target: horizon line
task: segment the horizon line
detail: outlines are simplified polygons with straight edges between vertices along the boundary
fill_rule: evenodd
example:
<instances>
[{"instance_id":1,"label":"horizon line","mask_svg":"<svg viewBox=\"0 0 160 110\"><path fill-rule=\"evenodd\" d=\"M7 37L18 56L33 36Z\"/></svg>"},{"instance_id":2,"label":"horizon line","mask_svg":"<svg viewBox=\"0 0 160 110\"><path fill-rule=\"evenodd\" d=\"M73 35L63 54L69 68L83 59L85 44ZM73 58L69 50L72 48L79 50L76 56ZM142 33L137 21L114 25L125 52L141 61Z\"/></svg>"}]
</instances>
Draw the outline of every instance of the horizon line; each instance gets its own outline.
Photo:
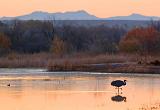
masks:
<instances>
[{"instance_id":1,"label":"horizon line","mask_svg":"<svg viewBox=\"0 0 160 110\"><path fill-rule=\"evenodd\" d=\"M82 9L78 10L75 10L71 11L73 10L63 11L51 12L43 10L37 10L30 12L25 13L20 15L10 16L0 16L0 18L10 17L14 17L12 18L16 17L23 16L38 12L52 14L59 13L66 14L64 13L68 13L81 12L79 11L83 12L82 11L94 16L98 18L105 19L106 18L117 17L130 16L136 14L134 15L139 15L151 17L160 17L160 16L151 15L147 15L136 12L131 13L126 15L117 15L106 17L98 17L98 16L87 11Z\"/></svg>"}]
</instances>

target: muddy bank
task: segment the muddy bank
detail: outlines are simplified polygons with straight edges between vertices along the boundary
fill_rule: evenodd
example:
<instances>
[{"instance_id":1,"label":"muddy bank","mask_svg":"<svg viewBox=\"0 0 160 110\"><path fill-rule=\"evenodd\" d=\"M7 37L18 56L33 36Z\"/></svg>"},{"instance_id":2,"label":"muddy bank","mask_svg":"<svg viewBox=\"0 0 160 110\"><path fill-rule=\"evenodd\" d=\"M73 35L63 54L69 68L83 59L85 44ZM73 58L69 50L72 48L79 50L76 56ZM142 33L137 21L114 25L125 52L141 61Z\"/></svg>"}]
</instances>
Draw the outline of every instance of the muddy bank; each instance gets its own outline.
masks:
<instances>
[{"instance_id":1,"label":"muddy bank","mask_svg":"<svg viewBox=\"0 0 160 110\"><path fill-rule=\"evenodd\" d=\"M102 64L91 64L75 65L70 65L72 64L64 65L53 65L48 67L48 71L74 71L91 72L99 72L116 73L138 73L155 74L160 74L160 66L148 65L139 65L135 63L106 63Z\"/></svg>"}]
</instances>

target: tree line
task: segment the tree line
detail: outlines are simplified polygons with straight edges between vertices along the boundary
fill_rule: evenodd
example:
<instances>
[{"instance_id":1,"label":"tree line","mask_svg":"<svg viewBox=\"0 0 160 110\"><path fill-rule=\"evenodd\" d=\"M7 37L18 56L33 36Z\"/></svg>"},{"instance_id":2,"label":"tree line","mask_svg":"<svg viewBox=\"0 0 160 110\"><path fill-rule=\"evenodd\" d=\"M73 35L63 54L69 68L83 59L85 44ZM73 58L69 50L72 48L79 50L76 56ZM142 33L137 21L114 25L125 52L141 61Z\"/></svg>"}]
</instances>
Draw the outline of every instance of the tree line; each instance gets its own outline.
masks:
<instances>
[{"instance_id":1,"label":"tree line","mask_svg":"<svg viewBox=\"0 0 160 110\"><path fill-rule=\"evenodd\" d=\"M5 48L6 51L12 51L22 53L30 53L47 52L51 52L55 51L55 53L59 53L64 54L78 52L90 52L97 53L116 52L117 50L117 46L122 36L125 34L126 30L120 27L114 27L100 26L94 27L76 26L72 26L66 25L57 27L55 26L53 21L31 21L33 20L27 21L16 21L16 20L11 23L0 23L0 37L3 39L7 39L8 43L0 44L2 49L4 44L5 45L9 45Z\"/></svg>"},{"instance_id":2,"label":"tree line","mask_svg":"<svg viewBox=\"0 0 160 110\"><path fill-rule=\"evenodd\" d=\"M0 54L2 55L11 52L28 53L51 52L58 55L62 55L69 54L77 52L84 52L97 54L100 53L112 53L123 52L130 53L146 54L160 53L160 22L153 22L147 27L141 27L135 28L129 31L123 27L117 26L109 27L104 25L91 27L66 25L60 26L55 26L53 21L36 21L32 20L28 21L19 21L15 20L10 23L6 23L0 22Z\"/></svg>"}]
</instances>

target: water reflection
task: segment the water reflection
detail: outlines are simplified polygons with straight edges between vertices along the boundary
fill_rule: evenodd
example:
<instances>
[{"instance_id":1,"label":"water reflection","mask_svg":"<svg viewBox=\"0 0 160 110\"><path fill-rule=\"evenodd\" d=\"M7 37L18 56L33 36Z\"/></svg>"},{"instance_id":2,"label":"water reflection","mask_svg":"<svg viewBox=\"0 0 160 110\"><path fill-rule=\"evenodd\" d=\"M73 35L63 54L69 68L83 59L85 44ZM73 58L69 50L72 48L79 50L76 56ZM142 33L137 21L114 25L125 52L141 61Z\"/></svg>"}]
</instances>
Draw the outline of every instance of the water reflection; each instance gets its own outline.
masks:
<instances>
[{"instance_id":1,"label":"water reflection","mask_svg":"<svg viewBox=\"0 0 160 110\"><path fill-rule=\"evenodd\" d=\"M159 110L160 108L160 103L154 103L156 104L148 105L143 105L143 106L138 109L140 110Z\"/></svg>"},{"instance_id":2,"label":"water reflection","mask_svg":"<svg viewBox=\"0 0 160 110\"><path fill-rule=\"evenodd\" d=\"M119 95L115 95L117 96L113 96L111 99L112 101L119 102L126 102L127 100L127 98L123 96Z\"/></svg>"},{"instance_id":3,"label":"water reflection","mask_svg":"<svg viewBox=\"0 0 160 110\"><path fill-rule=\"evenodd\" d=\"M38 75L27 74L22 76L18 75L9 75L5 77L1 75L0 80L0 98L1 96L0 105L0 110L141 110L160 110L160 106L158 104L160 101L160 76L149 75L151 76L122 75L77 75L79 76L73 75L56 75L52 74L42 75L38 74ZM120 80L127 79L128 81L127 86L123 90L123 94L119 93L114 93L116 92L114 87L109 84L115 79L122 79ZM10 87L6 87L9 82L11 85ZM122 103L116 103L120 101Z\"/></svg>"},{"instance_id":4,"label":"water reflection","mask_svg":"<svg viewBox=\"0 0 160 110\"><path fill-rule=\"evenodd\" d=\"M117 94L116 92L117 95L116 96L112 96L111 99L112 101L119 102L126 102L127 100L128 99L124 96L122 96L123 92L121 91L120 93L119 89Z\"/></svg>"}]
</instances>

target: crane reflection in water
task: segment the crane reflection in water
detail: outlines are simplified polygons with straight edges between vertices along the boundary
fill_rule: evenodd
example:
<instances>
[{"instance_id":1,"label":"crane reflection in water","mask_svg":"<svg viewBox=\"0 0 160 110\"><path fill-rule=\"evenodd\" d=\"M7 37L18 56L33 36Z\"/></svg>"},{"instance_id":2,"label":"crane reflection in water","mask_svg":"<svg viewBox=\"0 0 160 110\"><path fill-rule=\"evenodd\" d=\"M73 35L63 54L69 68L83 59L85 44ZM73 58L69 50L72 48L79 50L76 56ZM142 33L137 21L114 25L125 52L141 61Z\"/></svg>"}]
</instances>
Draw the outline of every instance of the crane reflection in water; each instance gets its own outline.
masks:
<instances>
[{"instance_id":1,"label":"crane reflection in water","mask_svg":"<svg viewBox=\"0 0 160 110\"><path fill-rule=\"evenodd\" d=\"M111 97L111 100L117 102L126 102L127 100L128 99L124 96L122 96L118 94L118 95Z\"/></svg>"}]
</instances>

